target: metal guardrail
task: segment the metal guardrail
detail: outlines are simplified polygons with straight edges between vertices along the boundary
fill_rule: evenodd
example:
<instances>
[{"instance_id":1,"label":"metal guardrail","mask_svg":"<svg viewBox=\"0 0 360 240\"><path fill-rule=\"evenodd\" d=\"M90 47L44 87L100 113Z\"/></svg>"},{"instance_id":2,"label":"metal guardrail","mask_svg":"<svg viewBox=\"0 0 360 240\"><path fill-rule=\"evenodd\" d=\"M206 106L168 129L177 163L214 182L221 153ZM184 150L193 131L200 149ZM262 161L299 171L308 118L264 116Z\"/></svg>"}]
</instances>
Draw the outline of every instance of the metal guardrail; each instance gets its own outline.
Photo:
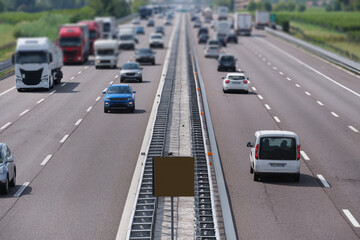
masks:
<instances>
[{"instance_id":1,"label":"metal guardrail","mask_svg":"<svg viewBox=\"0 0 360 240\"><path fill-rule=\"evenodd\" d=\"M13 65L11 59L7 59L9 60L6 60L2 62L0 62L0 72L2 72L12 67Z\"/></svg>"},{"instance_id":2,"label":"metal guardrail","mask_svg":"<svg viewBox=\"0 0 360 240\"><path fill-rule=\"evenodd\" d=\"M236 240L238 238L232 212L228 195L227 188L224 176L221 162L216 140L215 134L212 123L210 111L208 104L204 83L201 74L198 57L196 53L195 44L192 34L189 34L191 37L190 43L192 56L194 57L194 69L197 74L198 82L200 86L201 95L203 106L207 131L209 139L210 147L212 152L212 156L219 194L224 225L225 231L226 239Z\"/></svg>"},{"instance_id":3,"label":"metal guardrail","mask_svg":"<svg viewBox=\"0 0 360 240\"><path fill-rule=\"evenodd\" d=\"M267 27L264 29L271 34L281 38L285 40L295 44L326 59L339 65L358 74L360 74L360 63L341 56L337 54L316 46L300 39L298 39L287 34L283 32L277 31Z\"/></svg>"},{"instance_id":4,"label":"metal guardrail","mask_svg":"<svg viewBox=\"0 0 360 240\"><path fill-rule=\"evenodd\" d=\"M173 84L175 79L179 37L179 31L176 31L174 38L174 46L171 50L169 61L159 105L157 109L156 118L153 129L150 145L147 152L147 157L145 162L145 166L143 170L140 188L139 189L135 207L132 216L130 236L126 239L135 240L151 240L154 236L157 198L153 196L153 157L160 157L164 156L164 153L166 141L166 132L169 119L168 118L170 109L172 92L173 92ZM177 28L179 28L181 21L179 21Z\"/></svg>"}]
</instances>

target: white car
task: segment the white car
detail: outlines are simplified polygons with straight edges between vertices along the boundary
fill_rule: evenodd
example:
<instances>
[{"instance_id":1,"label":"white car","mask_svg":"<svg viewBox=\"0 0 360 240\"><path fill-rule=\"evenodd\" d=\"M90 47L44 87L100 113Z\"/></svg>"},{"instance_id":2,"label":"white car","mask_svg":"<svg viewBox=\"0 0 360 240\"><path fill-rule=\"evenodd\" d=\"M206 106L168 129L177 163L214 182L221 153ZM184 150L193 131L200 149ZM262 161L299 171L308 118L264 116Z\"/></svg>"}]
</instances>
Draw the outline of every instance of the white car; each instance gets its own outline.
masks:
<instances>
[{"instance_id":1,"label":"white car","mask_svg":"<svg viewBox=\"0 0 360 240\"><path fill-rule=\"evenodd\" d=\"M163 35L159 33L153 33L150 35L149 44L150 48L158 47L163 48L164 48L164 42Z\"/></svg>"},{"instance_id":2,"label":"white car","mask_svg":"<svg viewBox=\"0 0 360 240\"><path fill-rule=\"evenodd\" d=\"M139 18L135 18L132 20L132 24L137 25L141 24L140 23L140 19Z\"/></svg>"},{"instance_id":3,"label":"white car","mask_svg":"<svg viewBox=\"0 0 360 240\"><path fill-rule=\"evenodd\" d=\"M268 174L289 174L293 176L295 182L299 182L300 178L300 144L298 136L294 132L277 130L263 130L255 132L254 142L248 142L246 147L251 147L250 156L250 173L253 173L253 177L254 181L259 181L262 176Z\"/></svg>"},{"instance_id":4,"label":"white car","mask_svg":"<svg viewBox=\"0 0 360 240\"><path fill-rule=\"evenodd\" d=\"M218 58L220 54L220 47L217 45L209 45L205 47L204 54L206 58Z\"/></svg>"},{"instance_id":5,"label":"white car","mask_svg":"<svg viewBox=\"0 0 360 240\"><path fill-rule=\"evenodd\" d=\"M222 86L224 94L225 93L231 91L243 91L246 93L248 93L248 82L249 78L246 78L243 72L236 72L234 73L228 73L225 78L223 76L223 86Z\"/></svg>"}]
</instances>

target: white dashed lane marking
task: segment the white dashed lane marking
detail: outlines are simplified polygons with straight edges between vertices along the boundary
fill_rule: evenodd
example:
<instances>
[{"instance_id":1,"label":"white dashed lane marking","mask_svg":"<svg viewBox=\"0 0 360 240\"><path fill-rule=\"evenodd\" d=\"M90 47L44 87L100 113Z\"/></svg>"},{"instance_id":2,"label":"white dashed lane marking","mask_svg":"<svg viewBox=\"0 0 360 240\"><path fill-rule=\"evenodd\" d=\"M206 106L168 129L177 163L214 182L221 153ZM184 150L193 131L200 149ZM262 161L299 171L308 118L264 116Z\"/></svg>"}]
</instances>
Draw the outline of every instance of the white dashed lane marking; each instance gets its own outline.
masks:
<instances>
[{"instance_id":1,"label":"white dashed lane marking","mask_svg":"<svg viewBox=\"0 0 360 240\"><path fill-rule=\"evenodd\" d=\"M109 84L109 85L113 84L113 82L112 80Z\"/></svg>"},{"instance_id":2,"label":"white dashed lane marking","mask_svg":"<svg viewBox=\"0 0 360 240\"><path fill-rule=\"evenodd\" d=\"M75 77L74 76L69 79L72 80L75 78Z\"/></svg>"},{"instance_id":3,"label":"white dashed lane marking","mask_svg":"<svg viewBox=\"0 0 360 240\"><path fill-rule=\"evenodd\" d=\"M92 108L93 107L89 107L87 110L87 112L90 112Z\"/></svg>"},{"instance_id":4,"label":"white dashed lane marking","mask_svg":"<svg viewBox=\"0 0 360 240\"><path fill-rule=\"evenodd\" d=\"M99 101L101 97L100 96L96 98L96 101Z\"/></svg>"},{"instance_id":5,"label":"white dashed lane marking","mask_svg":"<svg viewBox=\"0 0 360 240\"><path fill-rule=\"evenodd\" d=\"M29 184L29 182L25 182L14 195L14 197L20 197L20 196L22 193L26 188Z\"/></svg>"},{"instance_id":6,"label":"white dashed lane marking","mask_svg":"<svg viewBox=\"0 0 360 240\"><path fill-rule=\"evenodd\" d=\"M45 100L46 99L41 99L36 103L39 104Z\"/></svg>"},{"instance_id":7,"label":"white dashed lane marking","mask_svg":"<svg viewBox=\"0 0 360 240\"><path fill-rule=\"evenodd\" d=\"M283 72L280 71L279 74L282 75L283 75Z\"/></svg>"},{"instance_id":8,"label":"white dashed lane marking","mask_svg":"<svg viewBox=\"0 0 360 240\"><path fill-rule=\"evenodd\" d=\"M318 104L322 106L324 105L322 102L318 101L317 102Z\"/></svg>"},{"instance_id":9,"label":"white dashed lane marking","mask_svg":"<svg viewBox=\"0 0 360 240\"><path fill-rule=\"evenodd\" d=\"M305 160L310 160L310 159L304 151L300 151L300 152L302 156Z\"/></svg>"},{"instance_id":10,"label":"white dashed lane marking","mask_svg":"<svg viewBox=\"0 0 360 240\"><path fill-rule=\"evenodd\" d=\"M357 133L359 132L357 129L352 126L348 126L351 130Z\"/></svg>"},{"instance_id":11,"label":"white dashed lane marking","mask_svg":"<svg viewBox=\"0 0 360 240\"><path fill-rule=\"evenodd\" d=\"M360 225L355 218L350 212L348 209L343 209L344 214L345 214L354 227L359 228L360 226Z\"/></svg>"},{"instance_id":12,"label":"white dashed lane marking","mask_svg":"<svg viewBox=\"0 0 360 240\"><path fill-rule=\"evenodd\" d=\"M289 81L291 81L291 78L287 77L286 79Z\"/></svg>"},{"instance_id":13,"label":"white dashed lane marking","mask_svg":"<svg viewBox=\"0 0 360 240\"><path fill-rule=\"evenodd\" d=\"M279 118L276 116L274 116L275 121L279 123L281 122Z\"/></svg>"},{"instance_id":14,"label":"white dashed lane marking","mask_svg":"<svg viewBox=\"0 0 360 240\"><path fill-rule=\"evenodd\" d=\"M3 126L0 128L0 130L4 130L5 129L12 124L10 123L12 122L9 122L7 123Z\"/></svg>"},{"instance_id":15,"label":"white dashed lane marking","mask_svg":"<svg viewBox=\"0 0 360 240\"><path fill-rule=\"evenodd\" d=\"M267 63L270 67L271 63L270 62Z\"/></svg>"},{"instance_id":16,"label":"white dashed lane marking","mask_svg":"<svg viewBox=\"0 0 360 240\"><path fill-rule=\"evenodd\" d=\"M60 86L63 87L68 83L64 83Z\"/></svg>"},{"instance_id":17,"label":"white dashed lane marking","mask_svg":"<svg viewBox=\"0 0 360 240\"><path fill-rule=\"evenodd\" d=\"M317 176L320 180L324 187L325 187L329 188L330 186L326 180L322 175L318 174Z\"/></svg>"},{"instance_id":18,"label":"white dashed lane marking","mask_svg":"<svg viewBox=\"0 0 360 240\"><path fill-rule=\"evenodd\" d=\"M331 112L331 113L333 116L338 118L340 116L334 112Z\"/></svg>"},{"instance_id":19,"label":"white dashed lane marking","mask_svg":"<svg viewBox=\"0 0 360 240\"><path fill-rule=\"evenodd\" d=\"M82 119L80 119L74 124L77 126L81 123Z\"/></svg>"},{"instance_id":20,"label":"white dashed lane marking","mask_svg":"<svg viewBox=\"0 0 360 240\"><path fill-rule=\"evenodd\" d=\"M76 74L81 74L83 72L81 71L80 71Z\"/></svg>"},{"instance_id":21,"label":"white dashed lane marking","mask_svg":"<svg viewBox=\"0 0 360 240\"><path fill-rule=\"evenodd\" d=\"M51 159L52 155L48 155L42 162L43 163L39 164L43 166L46 165L47 162Z\"/></svg>"},{"instance_id":22,"label":"white dashed lane marking","mask_svg":"<svg viewBox=\"0 0 360 240\"><path fill-rule=\"evenodd\" d=\"M274 66L273 69L276 70L277 70L277 67Z\"/></svg>"},{"instance_id":23,"label":"white dashed lane marking","mask_svg":"<svg viewBox=\"0 0 360 240\"><path fill-rule=\"evenodd\" d=\"M53 90L49 95L51 95L55 93L56 91L57 90Z\"/></svg>"},{"instance_id":24,"label":"white dashed lane marking","mask_svg":"<svg viewBox=\"0 0 360 240\"><path fill-rule=\"evenodd\" d=\"M256 91L256 88L254 87L252 87L253 91Z\"/></svg>"},{"instance_id":25,"label":"white dashed lane marking","mask_svg":"<svg viewBox=\"0 0 360 240\"><path fill-rule=\"evenodd\" d=\"M31 110L27 109L26 110L19 114L19 116L22 116Z\"/></svg>"},{"instance_id":26,"label":"white dashed lane marking","mask_svg":"<svg viewBox=\"0 0 360 240\"><path fill-rule=\"evenodd\" d=\"M271 110L270 106L267 104L265 104L265 107L269 110Z\"/></svg>"},{"instance_id":27,"label":"white dashed lane marking","mask_svg":"<svg viewBox=\"0 0 360 240\"><path fill-rule=\"evenodd\" d=\"M295 84L296 87L300 88L301 86L299 84Z\"/></svg>"},{"instance_id":28,"label":"white dashed lane marking","mask_svg":"<svg viewBox=\"0 0 360 240\"><path fill-rule=\"evenodd\" d=\"M305 94L309 96L312 95L310 93L306 91Z\"/></svg>"},{"instance_id":29,"label":"white dashed lane marking","mask_svg":"<svg viewBox=\"0 0 360 240\"><path fill-rule=\"evenodd\" d=\"M1 93L0 92L0 96L1 96L9 92L14 89L15 89L15 86L11 88Z\"/></svg>"},{"instance_id":30,"label":"white dashed lane marking","mask_svg":"<svg viewBox=\"0 0 360 240\"><path fill-rule=\"evenodd\" d=\"M259 100L260 99L263 99L262 95L258 95Z\"/></svg>"},{"instance_id":31,"label":"white dashed lane marking","mask_svg":"<svg viewBox=\"0 0 360 240\"><path fill-rule=\"evenodd\" d=\"M118 77L118 75L116 75L115 78L116 80Z\"/></svg>"},{"instance_id":32,"label":"white dashed lane marking","mask_svg":"<svg viewBox=\"0 0 360 240\"><path fill-rule=\"evenodd\" d=\"M60 143L64 143L69 136L70 135L65 135L60 141Z\"/></svg>"}]
</instances>

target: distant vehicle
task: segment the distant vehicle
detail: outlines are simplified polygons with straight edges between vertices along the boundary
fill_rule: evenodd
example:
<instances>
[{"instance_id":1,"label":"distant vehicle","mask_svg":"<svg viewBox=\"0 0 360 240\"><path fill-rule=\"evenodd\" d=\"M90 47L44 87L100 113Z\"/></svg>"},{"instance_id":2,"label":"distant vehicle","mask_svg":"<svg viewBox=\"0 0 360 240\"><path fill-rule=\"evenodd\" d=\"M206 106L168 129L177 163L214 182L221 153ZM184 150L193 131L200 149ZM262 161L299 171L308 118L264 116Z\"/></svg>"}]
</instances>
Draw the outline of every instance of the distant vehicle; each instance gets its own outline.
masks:
<instances>
[{"instance_id":1,"label":"distant vehicle","mask_svg":"<svg viewBox=\"0 0 360 240\"><path fill-rule=\"evenodd\" d=\"M216 25L216 31L218 36L221 36L226 37L230 31L230 23L227 21L218 21Z\"/></svg>"},{"instance_id":2,"label":"distant vehicle","mask_svg":"<svg viewBox=\"0 0 360 240\"><path fill-rule=\"evenodd\" d=\"M88 24L64 24L59 29L59 34L58 43L63 52L63 61L65 64L78 63L82 64L82 63L86 62L90 53L89 29Z\"/></svg>"},{"instance_id":3,"label":"distant vehicle","mask_svg":"<svg viewBox=\"0 0 360 240\"><path fill-rule=\"evenodd\" d=\"M164 48L164 44L163 35L160 33L152 33L150 36L149 43L149 47L152 48L157 47Z\"/></svg>"},{"instance_id":4,"label":"distant vehicle","mask_svg":"<svg viewBox=\"0 0 360 240\"><path fill-rule=\"evenodd\" d=\"M226 93L230 91L242 91L246 93L247 95L248 91L248 81L249 79L244 76L244 73L238 72L234 73L228 73L226 77L224 79L223 77L223 82L222 86L223 88L223 92Z\"/></svg>"},{"instance_id":5,"label":"distant vehicle","mask_svg":"<svg viewBox=\"0 0 360 240\"><path fill-rule=\"evenodd\" d=\"M216 46L221 47L221 44L218 39L209 39L207 43L208 46Z\"/></svg>"},{"instance_id":6,"label":"distant vehicle","mask_svg":"<svg viewBox=\"0 0 360 240\"><path fill-rule=\"evenodd\" d=\"M228 7L222 6L221 5L218 9L218 20L227 20L228 11Z\"/></svg>"},{"instance_id":7,"label":"distant vehicle","mask_svg":"<svg viewBox=\"0 0 360 240\"><path fill-rule=\"evenodd\" d=\"M217 45L209 45L205 47L204 54L206 58L218 58L220 54L220 47Z\"/></svg>"},{"instance_id":8,"label":"distant vehicle","mask_svg":"<svg viewBox=\"0 0 360 240\"><path fill-rule=\"evenodd\" d=\"M255 137L253 142L248 142L246 146L251 148L250 155L250 173L253 173L253 177L254 181L259 181L265 174L288 174L293 176L295 182L299 182L300 178L300 144L299 139L296 133L288 131L272 130L263 130L255 132Z\"/></svg>"},{"instance_id":9,"label":"distant vehicle","mask_svg":"<svg viewBox=\"0 0 360 240\"><path fill-rule=\"evenodd\" d=\"M212 22L212 20L210 19L206 19L205 18L204 23L208 24Z\"/></svg>"},{"instance_id":10,"label":"distant vehicle","mask_svg":"<svg viewBox=\"0 0 360 240\"><path fill-rule=\"evenodd\" d=\"M216 21L212 21L210 25L210 28L214 29L216 26Z\"/></svg>"},{"instance_id":11,"label":"distant vehicle","mask_svg":"<svg viewBox=\"0 0 360 240\"><path fill-rule=\"evenodd\" d=\"M41 38L18 38L14 55L12 57L12 61L15 66L15 71L16 89L20 92L25 89L36 88L43 88L47 90L53 87L54 83L59 84L63 76L61 69L63 65L63 57L61 49L53 43L46 36Z\"/></svg>"},{"instance_id":12,"label":"distant vehicle","mask_svg":"<svg viewBox=\"0 0 360 240\"><path fill-rule=\"evenodd\" d=\"M162 33L160 34L165 35L165 31L163 26L156 26L155 29L155 33Z\"/></svg>"},{"instance_id":13,"label":"distant vehicle","mask_svg":"<svg viewBox=\"0 0 360 240\"><path fill-rule=\"evenodd\" d=\"M104 112L107 113L112 110L129 110L132 112L136 111L135 110L135 93L137 92L132 90L131 86L127 85L118 84L114 84L109 86L106 91L102 92L105 94L104 101Z\"/></svg>"},{"instance_id":14,"label":"distant vehicle","mask_svg":"<svg viewBox=\"0 0 360 240\"><path fill-rule=\"evenodd\" d=\"M202 34L198 37L198 42L199 44L203 43L207 43L208 39L209 39L209 35L204 33Z\"/></svg>"},{"instance_id":15,"label":"distant vehicle","mask_svg":"<svg viewBox=\"0 0 360 240\"><path fill-rule=\"evenodd\" d=\"M89 28L89 32L90 48L90 55L93 55L94 53L94 45L93 47L95 40L102 38L101 37L101 33L102 29L96 21L90 20L86 20L78 22L80 24L87 24Z\"/></svg>"},{"instance_id":16,"label":"distant vehicle","mask_svg":"<svg viewBox=\"0 0 360 240\"><path fill-rule=\"evenodd\" d=\"M109 39L113 38L114 33L115 29L115 18L113 17L97 17L96 16L95 21L102 21L103 23L103 32L102 34L104 39Z\"/></svg>"},{"instance_id":17,"label":"distant vehicle","mask_svg":"<svg viewBox=\"0 0 360 240\"><path fill-rule=\"evenodd\" d=\"M193 26L195 28L199 28L203 25L202 24L200 20L197 21L196 20Z\"/></svg>"},{"instance_id":18,"label":"distant vehicle","mask_svg":"<svg viewBox=\"0 0 360 240\"><path fill-rule=\"evenodd\" d=\"M144 27L140 26L138 26L135 31L137 35L138 33L138 35L141 34L141 35L145 34L145 32Z\"/></svg>"},{"instance_id":19,"label":"distant vehicle","mask_svg":"<svg viewBox=\"0 0 360 240\"><path fill-rule=\"evenodd\" d=\"M16 176L17 172L16 169L16 165L14 161L14 158L8 146L4 143L0 143L0 183L1 189L3 194L8 194L9 192L9 186L14 187L16 184Z\"/></svg>"},{"instance_id":20,"label":"distant vehicle","mask_svg":"<svg viewBox=\"0 0 360 240\"><path fill-rule=\"evenodd\" d=\"M94 44L95 54L95 68L97 69L100 67L109 67L116 68L117 64L118 55L119 53L117 40L107 39L103 39L105 40L96 40Z\"/></svg>"},{"instance_id":21,"label":"distant vehicle","mask_svg":"<svg viewBox=\"0 0 360 240\"><path fill-rule=\"evenodd\" d=\"M269 12L265 11L256 11L255 16L255 25L256 29L263 29L266 27L264 26L269 26L270 19L270 15Z\"/></svg>"},{"instance_id":22,"label":"distant vehicle","mask_svg":"<svg viewBox=\"0 0 360 240\"><path fill-rule=\"evenodd\" d=\"M155 23L153 19L149 19L147 22L147 27L152 27L156 24Z\"/></svg>"},{"instance_id":23,"label":"distant vehicle","mask_svg":"<svg viewBox=\"0 0 360 240\"><path fill-rule=\"evenodd\" d=\"M142 82L142 67L140 67L139 63L135 62L125 62L120 69L120 82L124 82L126 80L137 80L140 82Z\"/></svg>"},{"instance_id":24,"label":"distant vehicle","mask_svg":"<svg viewBox=\"0 0 360 240\"><path fill-rule=\"evenodd\" d=\"M209 34L209 31L207 27L202 27L200 28L199 28L198 32L198 36L200 36L202 34Z\"/></svg>"},{"instance_id":25,"label":"distant vehicle","mask_svg":"<svg viewBox=\"0 0 360 240\"><path fill-rule=\"evenodd\" d=\"M231 54L223 54L219 56L218 60L218 64L217 71L229 71L236 72L236 63L237 59Z\"/></svg>"},{"instance_id":26,"label":"distant vehicle","mask_svg":"<svg viewBox=\"0 0 360 240\"><path fill-rule=\"evenodd\" d=\"M139 18L135 18L132 20L132 24L137 25L141 24L140 23L140 19Z\"/></svg>"},{"instance_id":27,"label":"distant vehicle","mask_svg":"<svg viewBox=\"0 0 360 240\"><path fill-rule=\"evenodd\" d=\"M213 18L213 12L211 8L207 7L203 10L203 15L205 19L206 20L204 21L209 20L211 21Z\"/></svg>"},{"instance_id":28,"label":"distant vehicle","mask_svg":"<svg viewBox=\"0 0 360 240\"><path fill-rule=\"evenodd\" d=\"M217 34L216 38L219 42L222 47L226 47L227 46L226 37L227 36Z\"/></svg>"},{"instance_id":29,"label":"distant vehicle","mask_svg":"<svg viewBox=\"0 0 360 240\"><path fill-rule=\"evenodd\" d=\"M238 43L238 38L236 33L229 33L226 38L226 42L229 43Z\"/></svg>"},{"instance_id":30,"label":"distant vehicle","mask_svg":"<svg viewBox=\"0 0 360 240\"><path fill-rule=\"evenodd\" d=\"M235 25L234 27L234 31L239 35L251 35L252 27L252 17L251 13L235 13L234 18Z\"/></svg>"},{"instance_id":31,"label":"distant vehicle","mask_svg":"<svg viewBox=\"0 0 360 240\"><path fill-rule=\"evenodd\" d=\"M126 49L135 50L136 38L135 28L132 26L121 25L119 28L118 41L119 49Z\"/></svg>"},{"instance_id":32,"label":"distant vehicle","mask_svg":"<svg viewBox=\"0 0 360 240\"><path fill-rule=\"evenodd\" d=\"M138 12L141 20L142 19L147 19L148 17L147 13L147 9L146 6L140 6Z\"/></svg>"},{"instance_id":33,"label":"distant vehicle","mask_svg":"<svg viewBox=\"0 0 360 240\"><path fill-rule=\"evenodd\" d=\"M171 25L171 20L167 18L167 19L164 20L164 25Z\"/></svg>"},{"instance_id":34,"label":"distant vehicle","mask_svg":"<svg viewBox=\"0 0 360 240\"><path fill-rule=\"evenodd\" d=\"M150 64L155 65L155 52L150 48L141 48L137 50L135 58L136 60L136 62L143 63L152 63Z\"/></svg>"},{"instance_id":35,"label":"distant vehicle","mask_svg":"<svg viewBox=\"0 0 360 240\"><path fill-rule=\"evenodd\" d=\"M198 16L194 14L194 15L191 16L191 21L195 21L199 19L199 17Z\"/></svg>"}]
</instances>

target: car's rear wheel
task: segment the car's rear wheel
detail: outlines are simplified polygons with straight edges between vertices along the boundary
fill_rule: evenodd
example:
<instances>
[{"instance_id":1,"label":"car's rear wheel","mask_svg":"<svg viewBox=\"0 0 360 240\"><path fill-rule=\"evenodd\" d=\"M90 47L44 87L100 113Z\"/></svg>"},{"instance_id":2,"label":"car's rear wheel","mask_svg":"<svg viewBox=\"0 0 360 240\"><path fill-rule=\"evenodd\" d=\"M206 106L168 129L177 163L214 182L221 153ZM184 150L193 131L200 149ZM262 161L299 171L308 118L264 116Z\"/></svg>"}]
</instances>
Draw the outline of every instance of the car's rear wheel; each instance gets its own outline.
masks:
<instances>
[{"instance_id":1,"label":"car's rear wheel","mask_svg":"<svg viewBox=\"0 0 360 240\"><path fill-rule=\"evenodd\" d=\"M120 82L124 82L124 78L120 78Z\"/></svg>"},{"instance_id":2,"label":"car's rear wheel","mask_svg":"<svg viewBox=\"0 0 360 240\"><path fill-rule=\"evenodd\" d=\"M155 65L155 61L152 61L152 65Z\"/></svg>"},{"instance_id":3,"label":"car's rear wheel","mask_svg":"<svg viewBox=\"0 0 360 240\"><path fill-rule=\"evenodd\" d=\"M294 182L299 182L300 180L300 173L296 174L294 176Z\"/></svg>"},{"instance_id":4,"label":"car's rear wheel","mask_svg":"<svg viewBox=\"0 0 360 240\"><path fill-rule=\"evenodd\" d=\"M14 174L13 178L10 182L9 184L11 187L15 187L16 185L16 168L14 168Z\"/></svg>"},{"instance_id":5,"label":"car's rear wheel","mask_svg":"<svg viewBox=\"0 0 360 240\"><path fill-rule=\"evenodd\" d=\"M253 174L253 180L257 182L260 181L260 178L258 174L254 171Z\"/></svg>"},{"instance_id":6,"label":"car's rear wheel","mask_svg":"<svg viewBox=\"0 0 360 240\"><path fill-rule=\"evenodd\" d=\"M250 164L250 172L252 175L254 171L253 170L252 166Z\"/></svg>"},{"instance_id":7,"label":"car's rear wheel","mask_svg":"<svg viewBox=\"0 0 360 240\"><path fill-rule=\"evenodd\" d=\"M104 108L104 113L108 113L109 111L109 109L108 108Z\"/></svg>"},{"instance_id":8,"label":"car's rear wheel","mask_svg":"<svg viewBox=\"0 0 360 240\"><path fill-rule=\"evenodd\" d=\"M9 180L7 176L6 181L3 186L2 189L2 194L6 195L7 194L9 193Z\"/></svg>"}]
</instances>

